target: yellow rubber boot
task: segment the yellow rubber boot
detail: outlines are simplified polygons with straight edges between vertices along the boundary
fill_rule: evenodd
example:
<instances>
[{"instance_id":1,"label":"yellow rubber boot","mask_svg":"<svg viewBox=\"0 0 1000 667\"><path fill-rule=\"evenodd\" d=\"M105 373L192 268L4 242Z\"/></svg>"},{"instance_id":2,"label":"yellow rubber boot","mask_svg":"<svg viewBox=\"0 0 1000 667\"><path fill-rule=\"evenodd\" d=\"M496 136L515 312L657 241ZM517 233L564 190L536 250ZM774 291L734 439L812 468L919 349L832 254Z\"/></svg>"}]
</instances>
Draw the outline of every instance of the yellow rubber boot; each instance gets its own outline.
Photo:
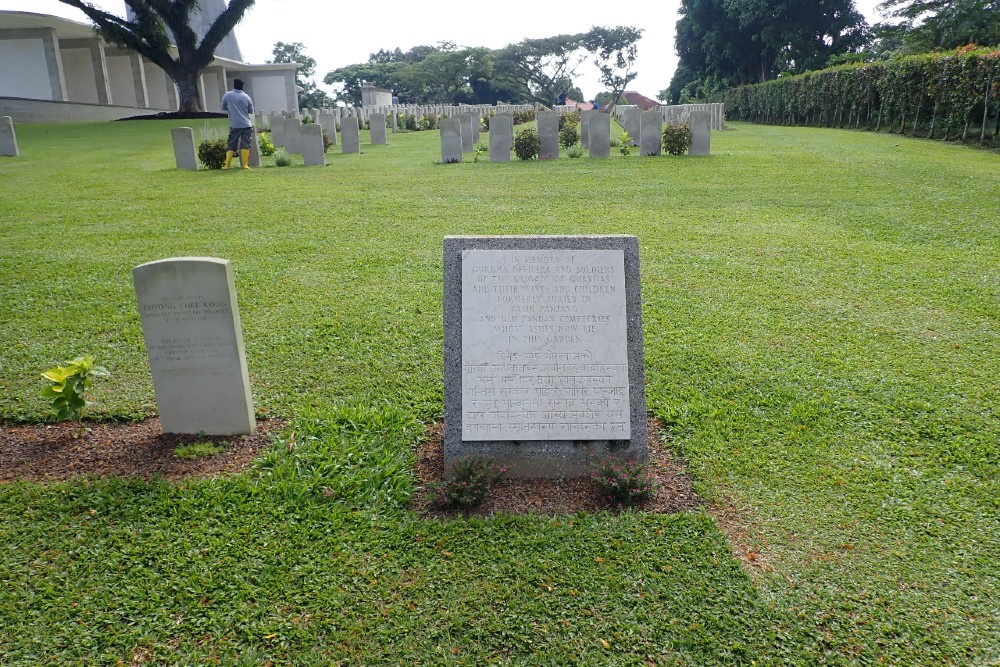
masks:
<instances>
[{"instance_id":1,"label":"yellow rubber boot","mask_svg":"<svg viewBox=\"0 0 1000 667\"><path fill-rule=\"evenodd\" d=\"M234 157L234 151L229 150L226 154L226 157L224 165L222 168L224 170L229 170L231 166L232 161Z\"/></svg>"},{"instance_id":2,"label":"yellow rubber boot","mask_svg":"<svg viewBox=\"0 0 1000 667\"><path fill-rule=\"evenodd\" d=\"M249 163L249 159L250 149L242 149L240 152L241 162L243 170L250 170Z\"/></svg>"}]
</instances>

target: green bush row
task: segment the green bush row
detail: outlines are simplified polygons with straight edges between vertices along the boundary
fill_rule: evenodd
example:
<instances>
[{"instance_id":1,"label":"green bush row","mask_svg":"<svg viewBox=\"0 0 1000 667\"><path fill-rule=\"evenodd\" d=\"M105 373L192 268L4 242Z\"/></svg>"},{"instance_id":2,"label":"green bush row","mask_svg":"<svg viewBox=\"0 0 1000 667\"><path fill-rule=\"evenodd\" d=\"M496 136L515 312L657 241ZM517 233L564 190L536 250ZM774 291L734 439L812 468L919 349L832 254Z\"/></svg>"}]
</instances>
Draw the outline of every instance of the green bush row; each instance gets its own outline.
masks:
<instances>
[{"instance_id":1,"label":"green bush row","mask_svg":"<svg viewBox=\"0 0 1000 667\"><path fill-rule=\"evenodd\" d=\"M881 62L843 66L730 89L714 100L725 102L727 118L765 124L860 128L877 131L886 130L937 139L977 139L981 143L1000 138L1000 50L988 50L967 47L948 53L925 54Z\"/></svg>"}]
</instances>

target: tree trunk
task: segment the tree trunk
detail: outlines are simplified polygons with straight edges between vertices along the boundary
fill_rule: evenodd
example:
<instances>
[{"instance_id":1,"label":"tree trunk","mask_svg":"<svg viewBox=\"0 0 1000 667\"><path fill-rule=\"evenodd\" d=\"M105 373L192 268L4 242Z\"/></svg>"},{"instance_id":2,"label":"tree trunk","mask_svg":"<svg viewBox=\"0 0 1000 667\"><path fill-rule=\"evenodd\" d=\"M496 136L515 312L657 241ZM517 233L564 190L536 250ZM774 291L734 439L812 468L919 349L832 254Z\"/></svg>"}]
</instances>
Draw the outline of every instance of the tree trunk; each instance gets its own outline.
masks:
<instances>
[{"instance_id":1,"label":"tree trunk","mask_svg":"<svg viewBox=\"0 0 1000 667\"><path fill-rule=\"evenodd\" d=\"M200 88L200 76L201 72L183 71L174 76L174 80L178 87L179 95L178 94L179 108L179 112L200 112L204 111Z\"/></svg>"},{"instance_id":2,"label":"tree trunk","mask_svg":"<svg viewBox=\"0 0 1000 667\"><path fill-rule=\"evenodd\" d=\"M991 77L987 84L984 97L983 118L980 140L980 145L984 144L989 112L989 106L990 94L993 81L992 76Z\"/></svg>"}]
</instances>

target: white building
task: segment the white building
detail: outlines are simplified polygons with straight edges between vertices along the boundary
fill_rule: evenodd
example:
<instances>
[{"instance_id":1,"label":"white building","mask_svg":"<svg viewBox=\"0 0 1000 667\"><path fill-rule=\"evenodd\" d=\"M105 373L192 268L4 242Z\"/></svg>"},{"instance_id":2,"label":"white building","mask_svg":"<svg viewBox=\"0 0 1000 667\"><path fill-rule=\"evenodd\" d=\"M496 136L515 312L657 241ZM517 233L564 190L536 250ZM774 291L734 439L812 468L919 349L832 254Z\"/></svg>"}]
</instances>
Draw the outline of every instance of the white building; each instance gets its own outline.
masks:
<instances>
[{"instance_id":1,"label":"white building","mask_svg":"<svg viewBox=\"0 0 1000 667\"><path fill-rule=\"evenodd\" d=\"M98 36L91 25L50 15L13 11L0 11L0 116L10 116L18 123L64 121L109 120L178 109L177 87L163 70L135 52L111 45ZM202 97L206 111L220 111L221 99L236 77L244 79L246 91L254 100L256 110L266 112L298 110L295 74L298 64L290 63L254 65L217 56L201 76ZM231 53L239 54L234 35L229 35Z\"/></svg>"}]
</instances>

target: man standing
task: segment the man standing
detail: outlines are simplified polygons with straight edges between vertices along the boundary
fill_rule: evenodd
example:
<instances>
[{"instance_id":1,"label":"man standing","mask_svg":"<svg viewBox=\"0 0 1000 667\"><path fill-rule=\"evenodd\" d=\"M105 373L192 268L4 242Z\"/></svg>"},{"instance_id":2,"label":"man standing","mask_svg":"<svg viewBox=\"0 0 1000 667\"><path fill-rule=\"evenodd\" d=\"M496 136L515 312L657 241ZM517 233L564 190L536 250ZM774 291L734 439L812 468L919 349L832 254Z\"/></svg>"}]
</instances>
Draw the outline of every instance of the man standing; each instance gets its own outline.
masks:
<instances>
[{"instance_id":1,"label":"man standing","mask_svg":"<svg viewBox=\"0 0 1000 667\"><path fill-rule=\"evenodd\" d=\"M236 78L233 82L233 90L227 92L222 99L222 109L228 112L229 118L230 132L228 137L226 159L223 169L228 171L237 148L240 152L242 170L250 170L249 163L250 142L254 140L253 119L254 109L252 99L243 91L244 83L242 79Z\"/></svg>"}]
</instances>

